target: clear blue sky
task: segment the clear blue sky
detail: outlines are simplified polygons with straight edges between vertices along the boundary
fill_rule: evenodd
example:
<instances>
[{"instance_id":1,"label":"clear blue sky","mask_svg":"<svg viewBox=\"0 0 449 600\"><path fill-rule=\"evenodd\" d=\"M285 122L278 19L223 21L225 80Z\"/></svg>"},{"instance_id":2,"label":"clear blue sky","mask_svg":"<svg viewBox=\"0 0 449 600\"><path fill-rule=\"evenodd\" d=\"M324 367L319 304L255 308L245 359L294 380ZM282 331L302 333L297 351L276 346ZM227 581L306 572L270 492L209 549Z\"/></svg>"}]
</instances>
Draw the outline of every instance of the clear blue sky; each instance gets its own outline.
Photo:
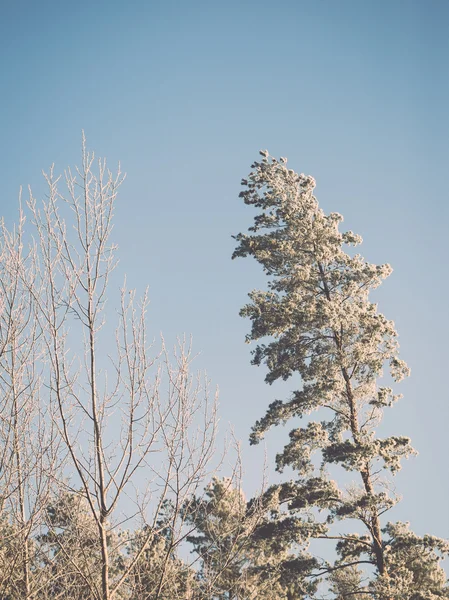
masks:
<instances>
[{"instance_id":1,"label":"clear blue sky","mask_svg":"<svg viewBox=\"0 0 449 600\"><path fill-rule=\"evenodd\" d=\"M151 299L150 324L155 337L162 331L170 341L183 332L193 335L196 349L202 353L197 362L221 388L221 424L233 423L237 436L243 439L248 490L254 490L264 451L247 447L248 430L274 397L287 397L293 382L270 388L263 383L264 370L249 366L249 348L242 342L249 325L237 316L249 290L264 283L256 266L244 261L231 263L232 235L247 228L253 215L238 199L239 185L260 148L288 157L290 166L317 178L317 195L324 209L344 214L345 225L365 237L361 251L371 262L390 262L396 270L377 295L382 312L395 321L401 336L402 354L412 368L412 377L402 388L405 398L387 414L383 432L410 436L420 455L407 463L396 480L397 491L405 496L394 517L411 521L414 530L449 537L448 421L449 407L447 387L449 322L447 166L449 155L449 3L445 0L323 0L272 2L262 0L194 1L29 1L1 2L0 34L1 86L0 102L2 183L1 212L9 221L13 219L19 185L40 187L40 170L55 162L58 170L78 161L81 129L85 129L89 145L113 164L120 160L128 175L117 210L115 237L120 246L121 269L128 273L128 282L142 290L149 282ZM281 448L289 430L280 430L267 437L269 460Z\"/></svg>"}]
</instances>

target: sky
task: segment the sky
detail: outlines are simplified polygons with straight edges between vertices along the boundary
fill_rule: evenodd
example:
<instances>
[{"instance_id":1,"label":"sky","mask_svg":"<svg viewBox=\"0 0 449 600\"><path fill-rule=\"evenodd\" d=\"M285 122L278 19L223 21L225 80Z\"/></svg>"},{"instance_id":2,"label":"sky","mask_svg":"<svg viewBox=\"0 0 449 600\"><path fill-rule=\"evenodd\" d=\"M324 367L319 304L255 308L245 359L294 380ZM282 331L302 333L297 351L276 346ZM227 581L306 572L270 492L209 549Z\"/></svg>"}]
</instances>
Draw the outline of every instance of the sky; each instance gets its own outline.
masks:
<instances>
[{"instance_id":1,"label":"sky","mask_svg":"<svg viewBox=\"0 0 449 600\"><path fill-rule=\"evenodd\" d=\"M193 336L197 364L220 389L221 430L231 427L242 442L246 489L252 494L260 481L265 448L248 446L249 430L274 398L288 398L297 381L266 386L264 369L250 366L250 348L243 342L250 325L237 315L251 289L266 285L259 268L249 261L231 261L234 234L246 230L254 216L238 197L240 182L263 147L275 156L288 156L290 168L315 176L317 196L324 211L344 214L344 226L362 235L364 243L359 251L372 263L391 263L395 272L375 295L380 310L397 324L403 357L412 368L412 377L399 387L405 398L387 413L381 434L409 435L420 456L407 461L394 483L403 500L391 516L411 523L415 532L449 537L448 423L449 409L447 386L449 323L447 164L449 156L449 4L444 0L377 0L300 0L277 3L260 0L196 1L29 1L1 2L0 39L1 86L0 105L2 183L0 212L10 224L15 218L19 188L31 185L37 195L43 191L41 171L54 163L57 173L79 161L82 129L90 147L113 167L119 160L127 176L117 204L114 239L119 245L120 273L126 273L128 284L142 291L149 284L149 329L156 339L161 331L170 344L180 335ZM270 468L287 438L288 426L267 435L266 450Z\"/></svg>"}]
</instances>

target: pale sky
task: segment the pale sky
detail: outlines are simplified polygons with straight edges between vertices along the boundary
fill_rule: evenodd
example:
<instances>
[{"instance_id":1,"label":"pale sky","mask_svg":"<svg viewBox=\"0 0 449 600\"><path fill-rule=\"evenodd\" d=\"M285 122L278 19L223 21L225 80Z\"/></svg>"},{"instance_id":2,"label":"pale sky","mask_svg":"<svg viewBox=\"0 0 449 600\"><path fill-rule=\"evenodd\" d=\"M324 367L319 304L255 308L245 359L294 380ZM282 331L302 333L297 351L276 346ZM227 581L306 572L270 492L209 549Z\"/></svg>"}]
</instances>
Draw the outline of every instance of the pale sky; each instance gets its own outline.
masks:
<instances>
[{"instance_id":1,"label":"pale sky","mask_svg":"<svg viewBox=\"0 0 449 600\"><path fill-rule=\"evenodd\" d=\"M223 430L229 422L243 442L246 488L250 494L259 482L264 448L249 448L247 441L252 423L262 416L271 400L288 397L295 380L270 387L263 383L264 369L250 366L250 348L243 343L250 325L237 316L250 289L266 284L257 266L249 261L230 261L234 234L247 229L254 214L238 198L240 179L247 175L260 147L289 158L289 167L317 178L316 194L324 210L344 214L345 226L364 236L360 252L372 263L391 263L395 272L376 294L380 310L397 324L403 356L412 368L412 378L398 388L405 398L387 413L381 434L409 435L420 456L406 462L396 481L397 491L405 497L391 518L411 522L414 531L449 537L448 423L449 409L447 386L449 323L447 166L449 155L449 3L445 0L296 0L276 3L263 0L220 1L44 1L3 2L0 23L1 90L0 103L2 185L1 212L10 223L14 218L19 187L31 184L37 193L42 189L40 171L55 162L57 171L78 161L82 128L86 132L89 146L114 166L119 159L128 175L118 202L114 238L120 246L120 272L127 273L128 283L142 291L149 283L151 303L148 322L155 337L162 331L170 343L179 334L193 335L198 364L220 388L220 415ZM267 453L271 467L291 426L267 435Z\"/></svg>"}]
</instances>

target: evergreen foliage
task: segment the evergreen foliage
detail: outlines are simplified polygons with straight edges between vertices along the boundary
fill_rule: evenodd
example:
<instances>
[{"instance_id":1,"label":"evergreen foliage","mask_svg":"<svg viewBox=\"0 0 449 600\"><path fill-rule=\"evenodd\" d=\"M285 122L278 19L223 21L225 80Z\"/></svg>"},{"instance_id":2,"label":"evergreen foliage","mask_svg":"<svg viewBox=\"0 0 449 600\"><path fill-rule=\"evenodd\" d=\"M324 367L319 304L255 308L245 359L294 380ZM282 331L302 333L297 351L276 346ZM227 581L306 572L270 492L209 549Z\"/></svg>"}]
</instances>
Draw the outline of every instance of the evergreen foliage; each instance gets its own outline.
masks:
<instances>
[{"instance_id":1,"label":"evergreen foliage","mask_svg":"<svg viewBox=\"0 0 449 600\"><path fill-rule=\"evenodd\" d=\"M400 398L390 386L408 376L410 370L399 356L398 336L393 321L386 318L370 300L370 294L392 271L391 266L370 264L360 254L346 251L348 246L358 246L363 240L351 231L340 233L339 226L343 219L339 213L324 214L314 195L315 181L312 177L297 173L287 167L285 157L278 160L261 150L261 160L254 163L240 196L246 204L260 209L249 232L236 235L237 246L232 257L253 257L262 267L268 278L267 290L253 290L240 314L250 319L252 327L246 342L257 342L252 361L254 365L267 365L267 383L299 375L303 385L286 400L275 400L253 428L250 442L257 444L270 427L300 418L301 425L290 432L288 442L276 458L277 469L292 468L297 480L273 487L267 493L279 500L279 522L291 537L291 544L305 549L311 539L328 537L337 540L338 560L312 565L306 578L327 577L336 599L371 597L380 600L406 599L413 600L449 597L449 590L437 559L448 552L448 544L437 538L415 536L399 523L382 524L385 515L399 500L389 489L385 473L395 474L401 467L401 461L414 453L409 438L403 436L377 437L376 431L385 410ZM354 476L354 484L345 487L331 478L330 467L337 465ZM337 523L350 520L358 523L355 533L334 533ZM385 366L390 370L385 384L382 380ZM308 417L316 411L317 421Z\"/></svg>"}]
</instances>

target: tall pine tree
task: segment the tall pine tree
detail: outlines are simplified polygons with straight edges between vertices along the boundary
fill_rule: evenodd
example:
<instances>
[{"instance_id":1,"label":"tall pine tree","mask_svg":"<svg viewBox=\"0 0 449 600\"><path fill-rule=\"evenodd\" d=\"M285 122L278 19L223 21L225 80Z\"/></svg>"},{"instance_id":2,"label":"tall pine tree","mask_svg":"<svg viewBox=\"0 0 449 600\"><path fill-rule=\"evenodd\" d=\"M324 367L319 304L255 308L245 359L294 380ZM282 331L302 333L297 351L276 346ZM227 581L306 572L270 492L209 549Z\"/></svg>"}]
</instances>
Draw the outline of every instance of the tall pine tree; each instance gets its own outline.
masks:
<instances>
[{"instance_id":1,"label":"tall pine tree","mask_svg":"<svg viewBox=\"0 0 449 600\"><path fill-rule=\"evenodd\" d=\"M385 515L399 500L390 491L383 474L394 474L401 468L401 460L414 453L409 438L401 436L377 437L376 431L385 410L400 398L381 378L387 365L392 383L399 382L410 373L407 365L399 358L397 334L394 323L386 318L369 299L370 294L391 272L390 265L371 265L358 254L345 252L346 246L358 246L363 240L352 232L340 233L339 226L343 219L339 213L324 214L314 195L315 179L286 168L286 159L277 160L261 150L262 159L255 163L240 195L246 204L260 209L248 234L239 233L235 238L238 244L232 258L252 256L261 264L268 278L268 290L251 291L249 303L240 312L253 323L246 341L258 343L253 353L253 364L267 366L266 382L270 383L299 374L303 385L286 400L275 400L253 428L250 441L257 444L269 428L299 417L303 426L293 428L283 451L276 456L277 470L292 467L297 479L270 488L266 495L278 501L269 535L283 534L290 529L293 544L305 551L311 538L331 538L336 542L336 561L317 561L307 574L312 580L324 575L329 589L337 599L374 598L381 600L430 600L449 597L449 591L438 559L449 551L447 542L430 536L417 537L403 523L384 523ZM330 479L329 465L338 466L350 473L354 481L346 486ZM335 533L335 524L343 519L359 521L355 533ZM316 411L320 420L313 421L308 415Z\"/></svg>"}]
</instances>

